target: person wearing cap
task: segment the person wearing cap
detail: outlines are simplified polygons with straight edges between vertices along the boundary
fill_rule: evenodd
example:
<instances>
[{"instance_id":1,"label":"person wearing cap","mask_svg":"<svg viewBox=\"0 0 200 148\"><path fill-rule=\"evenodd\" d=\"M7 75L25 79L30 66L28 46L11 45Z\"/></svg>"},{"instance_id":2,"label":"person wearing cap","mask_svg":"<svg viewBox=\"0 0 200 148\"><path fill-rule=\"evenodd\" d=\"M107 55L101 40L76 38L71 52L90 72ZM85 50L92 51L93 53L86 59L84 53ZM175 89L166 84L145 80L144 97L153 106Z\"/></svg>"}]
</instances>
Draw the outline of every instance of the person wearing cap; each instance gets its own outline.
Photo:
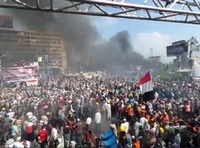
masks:
<instances>
[{"instance_id":1,"label":"person wearing cap","mask_svg":"<svg viewBox=\"0 0 200 148\"><path fill-rule=\"evenodd\" d=\"M96 102L96 109L100 111L101 111L99 102Z\"/></svg>"},{"instance_id":2,"label":"person wearing cap","mask_svg":"<svg viewBox=\"0 0 200 148\"><path fill-rule=\"evenodd\" d=\"M35 137L34 136L34 128L35 130L33 120L33 116L29 116L25 125L25 133L26 131L25 135L25 139L29 141L33 141Z\"/></svg>"},{"instance_id":3,"label":"person wearing cap","mask_svg":"<svg viewBox=\"0 0 200 148\"><path fill-rule=\"evenodd\" d=\"M124 118L121 124L122 127L123 125L127 134L129 131L129 122L127 122L126 118Z\"/></svg>"},{"instance_id":4,"label":"person wearing cap","mask_svg":"<svg viewBox=\"0 0 200 148\"><path fill-rule=\"evenodd\" d=\"M128 148L132 148L132 139L130 135L131 134L126 133L126 131L124 127L125 126L120 126L119 129L119 136L118 147L126 148L124 147Z\"/></svg>"},{"instance_id":5,"label":"person wearing cap","mask_svg":"<svg viewBox=\"0 0 200 148\"><path fill-rule=\"evenodd\" d=\"M128 121L130 121L134 116L134 110L131 104L129 104L127 108L128 117Z\"/></svg>"},{"instance_id":6,"label":"person wearing cap","mask_svg":"<svg viewBox=\"0 0 200 148\"><path fill-rule=\"evenodd\" d=\"M0 113L4 118L6 114L6 109L7 108L3 107Z\"/></svg>"}]
</instances>

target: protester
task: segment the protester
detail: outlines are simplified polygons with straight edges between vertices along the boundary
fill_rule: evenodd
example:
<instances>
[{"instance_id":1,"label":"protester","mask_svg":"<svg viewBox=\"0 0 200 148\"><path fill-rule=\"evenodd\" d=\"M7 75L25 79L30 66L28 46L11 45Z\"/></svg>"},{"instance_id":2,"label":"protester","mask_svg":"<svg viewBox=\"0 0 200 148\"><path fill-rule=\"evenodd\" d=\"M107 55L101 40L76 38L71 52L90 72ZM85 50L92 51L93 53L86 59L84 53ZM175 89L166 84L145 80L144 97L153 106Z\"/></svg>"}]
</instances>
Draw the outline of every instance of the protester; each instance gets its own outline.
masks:
<instances>
[{"instance_id":1,"label":"protester","mask_svg":"<svg viewBox=\"0 0 200 148\"><path fill-rule=\"evenodd\" d=\"M16 148L19 144L31 142L31 147L38 146L56 147L64 141L66 147L70 146L74 142L81 145L83 140L90 141L91 146L95 145L95 139L85 136L89 129L94 128L94 134L98 137L106 132L111 128L115 136L111 136L113 141L118 141L119 145L133 147L151 147L161 145L181 147L200 146L199 138L200 133L199 94L200 87L196 82L186 79L183 81L177 80L167 81L157 78L153 79L155 95L153 99L146 101L143 100L141 92L137 85L129 81L123 76L113 76L102 74L98 76L91 78L84 77L84 74L77 74L76 76L72 76L53 77L49 79L48 86L41 80L40 86L34 86L26 87L4 88L0 90L0 124L2 135L2 144L8 147L15 145ZM108 144L109 137L105 142Z\"/></svg>"},{"instance_id":2,"label":"protester","mask_svg":"<svg viewBox=\"0 0 200 148\"><path fill-rule=\"evenodd\" d=\"M86 133L86 141L88 144L88 148L89 148L93 147L92 148L96 145L93 143L94 140L96 137L94 134L94 131L91 129L89 129ZM91 138L95 138L93 139Z\"/></svg>"}]
</instances>

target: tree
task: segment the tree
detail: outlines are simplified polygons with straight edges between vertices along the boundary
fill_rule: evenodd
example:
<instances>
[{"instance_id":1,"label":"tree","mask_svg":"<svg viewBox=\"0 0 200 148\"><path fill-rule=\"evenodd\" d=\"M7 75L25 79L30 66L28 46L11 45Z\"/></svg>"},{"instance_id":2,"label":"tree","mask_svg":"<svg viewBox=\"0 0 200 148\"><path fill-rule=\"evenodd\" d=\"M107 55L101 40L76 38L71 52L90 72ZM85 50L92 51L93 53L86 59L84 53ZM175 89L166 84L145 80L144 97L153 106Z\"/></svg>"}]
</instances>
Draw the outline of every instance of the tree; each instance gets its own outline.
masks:
<instances>
[{"instance_id":1,"label":"tree","mask_svg":"<svg viewBox=\"0 0 200 148\"><path fill-rule=\"evenodd\" d=\"M192 54L194 51L196 52L200 51L200 45L196 38L195 37L191 37L187 42L188 42L189 50L189 57L191 60Z\"/></svg>"}]
</instances>

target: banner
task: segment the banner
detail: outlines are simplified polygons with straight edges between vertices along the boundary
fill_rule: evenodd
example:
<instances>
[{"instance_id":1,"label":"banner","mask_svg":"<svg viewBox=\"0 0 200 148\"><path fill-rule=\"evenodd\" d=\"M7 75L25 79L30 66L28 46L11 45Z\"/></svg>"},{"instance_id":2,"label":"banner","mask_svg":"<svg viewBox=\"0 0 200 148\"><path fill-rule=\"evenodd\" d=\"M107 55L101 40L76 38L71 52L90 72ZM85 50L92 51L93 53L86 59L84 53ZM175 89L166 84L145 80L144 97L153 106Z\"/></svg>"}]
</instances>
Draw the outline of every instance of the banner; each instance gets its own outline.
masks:
<instances>
[{"instance_id":1,"label":"banner","mask_svg":"<svg viewBox=\"0 0 200 148\"><path fill-rule=\"evenodd\" d=\"M13 28L13 18L10 16L2 16L1 14L0 19L0 27L3 28Z\"/></svg>"},{"instance_id":2,"label":"banner","mask_svg":"<svg viewBox=\"0 0 200 148\"><path fill-rule=\"evenodd\" d=\"M185 53L188 53L188 43L186 42L179 42L181 43L173 44L171 45L166 47L167 51L166 49L167 53L167 57L178 56Z\"/></svg>"},{"instance_id":3,"label":"banner","mask_svg":"<svg viewBox=\"0 0 200 148\"><path fill-rule=\"evenodd\" d=\"M4 81L9 83L10 82L26 82L30 85L32 84L30 83L35 83L36 81L37 79L38 81L39 75L39 67L38 63L34 63L28 66L18 67L10 67L2 68L3 75Z\"/></svg>"},{"instance_id":4,"label":"banner","mask_svg":"<svg viewBox=\"0 0 200 148\"><path fill-rule=\"evenodd\" d=\"M37 86L38 84L38 79L34 79L26 81L27 86Z\"/></svg>"}]
</instances>

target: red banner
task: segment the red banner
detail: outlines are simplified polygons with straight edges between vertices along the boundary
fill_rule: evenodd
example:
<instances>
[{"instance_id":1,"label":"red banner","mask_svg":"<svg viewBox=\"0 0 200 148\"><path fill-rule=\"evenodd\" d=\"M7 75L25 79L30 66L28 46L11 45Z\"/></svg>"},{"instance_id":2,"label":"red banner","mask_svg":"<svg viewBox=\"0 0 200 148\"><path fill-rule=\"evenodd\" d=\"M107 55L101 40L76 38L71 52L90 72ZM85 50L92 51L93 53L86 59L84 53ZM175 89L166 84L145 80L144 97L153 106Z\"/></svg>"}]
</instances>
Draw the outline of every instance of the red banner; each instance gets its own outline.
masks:
<instances>
[{"instance_id":1,"label":"red banner","mask_svg":"<svg viewBox=\"0 0 200 148\"><path fill-rule=\"evenodd\" d=\"M13 18L10 16L0 16L0 27L5 28L13 28Z\"/></svg>"},{"instance_id":2,"label":"red banner","mask_svg":"<svg viewBox=\"0 0 200 148\"><path fill-rule=\"evenodd\" d=\"M21 67L12 67L2 68L4 81L9 82L19 82L35 80L39 78L39 68L38 64L33 64L33 65Z\"/></svg>"}]
</instances>

